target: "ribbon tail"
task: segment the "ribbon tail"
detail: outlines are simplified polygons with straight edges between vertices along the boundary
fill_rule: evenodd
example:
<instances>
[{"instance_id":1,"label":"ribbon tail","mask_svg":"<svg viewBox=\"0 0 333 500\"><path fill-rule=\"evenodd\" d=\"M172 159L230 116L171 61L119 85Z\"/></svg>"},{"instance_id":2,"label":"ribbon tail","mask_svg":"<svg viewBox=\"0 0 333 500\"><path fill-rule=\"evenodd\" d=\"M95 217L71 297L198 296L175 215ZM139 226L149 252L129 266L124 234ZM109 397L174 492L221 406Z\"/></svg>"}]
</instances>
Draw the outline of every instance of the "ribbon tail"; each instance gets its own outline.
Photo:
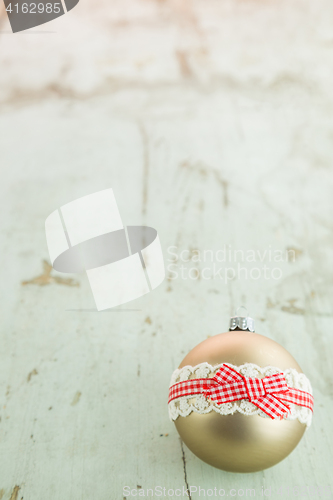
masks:
<instances>
[{"instance_id":1,"label":"ribbon tail","mask_svg":"<svg viewBox=\"0 0 333 500\"><path fill-rule=\"evenodd\" d=\"M281 396L281 400L288 402L308 408L313 412L314 400L313 396L309 393L302 391L301 390L292 388L288 388L288 391L282 395Z\"/></svg>"},{"instance_id":2,"label":"ribbon tail","mask_svg":"<svg viewBox=\"0 0 333 500\"><path fill-rule=\"evenodd\" d=\"M255 400L250 401L259 408L272 419L280 418L281 419L291 411L289 406L281 402L276 396L271 394L268 394L263 397Z\"/></svg>"}]
</instances>

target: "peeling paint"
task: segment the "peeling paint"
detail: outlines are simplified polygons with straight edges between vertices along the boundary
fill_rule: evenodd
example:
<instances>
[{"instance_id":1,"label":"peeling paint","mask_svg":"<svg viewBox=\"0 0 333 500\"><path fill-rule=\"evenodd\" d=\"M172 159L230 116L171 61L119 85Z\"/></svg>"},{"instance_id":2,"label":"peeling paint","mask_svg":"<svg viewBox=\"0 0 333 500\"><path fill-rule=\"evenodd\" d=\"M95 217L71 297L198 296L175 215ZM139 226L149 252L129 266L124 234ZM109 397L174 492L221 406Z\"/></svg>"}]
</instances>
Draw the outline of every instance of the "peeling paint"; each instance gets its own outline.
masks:
<instances>
[{"instance_id":1,"label":"peeling paint","mask_svg":"<svg viewBox=\"0 0 333 500\"><path fill-rule=\"evenodd\" d=\"M71 404L71 406L75 406L79 401L82 393L79 391L77 391L75 395Z\"/></svg>"},{"instance_id":2,"label":"peeling paint","mask_svg":"<svg viewBox=\"0 0 333 500\"><path fill-rule=\"evenodd\" d=\"M18 495L20 488L20 486L16 485L14 488L10 497L10 500L17 500Z\"/></svg>"},{"instance_id":3,"label":"peeling paint","mask_svg":"<svg viewBox=\"0 0 333 500\"><path fill-rule=\"evenodd\" d=\"M189 78L193 76L193 72L190 65L188 53L182 50L177 50L175 53L178 62L181 75L185 78Z\"/></svg>"},{"instance_id":4,"label":"peeling paint","mask_svg":"<svg viewBox=\"0 0 333 500\"><path fill-rule=\"evenodd\" d=\"M31 382L30 381L32 377L33 376L38 375L38 371L35 369L34 369L28 374L27 378L27 382Z\"/></svg>"},{"instance_id":5,"label":"peeling paint","mask_svg":"<svg viewBox=\"0 0 333 500\"><path fill-rule=\"evenodd\" d=\"M294 301L295 303L297 299L291 299L287 302L289 302L289 305L287 306L281 306L281 310L288 313L293 314L304 315L305 313L305 309L303 308L298 307L294 305Z\"/></svg>"},{"instance_id":6,"label":"peeling paint","mask_svg":"<svg viewBox=\"0 0 333 500\"><path fill-rule=\"evenodd\" d=\"M23 281L21 282L22 286L30 285L34 285L43 286L55 283L72 287L75 286L75 287L80 286L78 282L71 278L63 278L56 276L51 276L51 272L53 268L46 260L43 260L43 273L29 280Z\"/></svg>"},{"instance_id":7,"label":"peeling paint","mask_svg":"<svg viewBox=\"0 0 333 500\"><path fill-rule=\"evenodd\" d=\"M303 250L293 247L287 247L286 250L288 258L288 262L294 262L303 254Z\"/></svg>"}]
</instances>

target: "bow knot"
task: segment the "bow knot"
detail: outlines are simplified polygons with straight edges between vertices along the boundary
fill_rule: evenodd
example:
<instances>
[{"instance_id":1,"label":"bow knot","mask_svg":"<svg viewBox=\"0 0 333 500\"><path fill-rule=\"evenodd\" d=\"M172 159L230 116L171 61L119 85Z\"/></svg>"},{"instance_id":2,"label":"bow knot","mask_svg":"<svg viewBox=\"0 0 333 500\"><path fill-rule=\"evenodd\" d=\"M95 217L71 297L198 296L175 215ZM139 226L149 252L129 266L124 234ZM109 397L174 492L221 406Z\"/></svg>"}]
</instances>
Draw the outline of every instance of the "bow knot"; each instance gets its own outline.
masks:
<instances>
[{"instance_id":1,"label":"bow knot","mask_svg":"<svg viewBox=\"0 0 333 500\"><path fill-rule=\"evenodd\" d=\"M262 379L252 378L244 378L243 380L245 385L246 391L248 395L250 401L252 401L264 396L265 396L266 392L264 382Z\"/></svg>"},{"instance_id":2,"label":"bow knot","mask_svg":"<svg viewBox=\"0 0 333 500\"><path fill-rule=\"evenodd\" d=\"M290 407L281 401L280 397L288 391L288 387L283 373L280 373L268 376L262 379L245 377L224 363L212 379L216 383L205 392L205 396L219 404L230 402L242 399L247 399L254 404L272 418L281 418L289 412Z\"/></svg>"}]
</instances>

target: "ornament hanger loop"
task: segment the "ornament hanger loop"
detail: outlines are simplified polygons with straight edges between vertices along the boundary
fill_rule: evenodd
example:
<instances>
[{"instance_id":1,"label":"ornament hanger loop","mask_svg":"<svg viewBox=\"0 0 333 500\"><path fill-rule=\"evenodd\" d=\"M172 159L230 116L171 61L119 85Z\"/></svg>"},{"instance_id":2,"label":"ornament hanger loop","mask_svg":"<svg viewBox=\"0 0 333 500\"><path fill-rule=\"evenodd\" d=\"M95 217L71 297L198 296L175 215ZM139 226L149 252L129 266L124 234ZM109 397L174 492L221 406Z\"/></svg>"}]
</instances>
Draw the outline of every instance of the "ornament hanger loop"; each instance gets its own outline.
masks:
<instances>
[{"instance_id":1,"label":"ornament hanger loop","mask_svg":"<svg viewBox=\"0 0 333 500\"><path fill-rule=\"evenodd\" d=\"M248 317L248 311L246 307L241 305L242 306L239 306L236 310L235 318L236 317ZM242 309L246 311L246 315L242 316L237 312Z\"/></svg>"},{"instance_id":2,"label":"ornament hanger loop","mask_svg":"<svg viewBox=\"0 0 333 500\"><path fill-rule=\"evenodd\" d=\"M236 311L236 315L233 317L231 317L230 322L229 331L233 331L238 330L254 332L254 320L248 316L248 312L246 308L243 306L239 306ZM240 316L239 314L239 310L243 308L246 312L246 316Z\"/></svg>"}]
</instances>

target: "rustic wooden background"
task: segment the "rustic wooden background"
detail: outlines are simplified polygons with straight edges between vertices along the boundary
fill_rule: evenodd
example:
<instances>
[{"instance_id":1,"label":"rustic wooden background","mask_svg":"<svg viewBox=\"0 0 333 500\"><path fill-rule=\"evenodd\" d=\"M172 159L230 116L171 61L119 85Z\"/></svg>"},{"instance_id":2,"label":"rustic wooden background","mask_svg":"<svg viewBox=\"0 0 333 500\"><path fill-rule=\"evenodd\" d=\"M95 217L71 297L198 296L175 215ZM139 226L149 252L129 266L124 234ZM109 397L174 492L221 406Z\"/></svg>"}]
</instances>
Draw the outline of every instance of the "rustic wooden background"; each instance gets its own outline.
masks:
<instances>
[{"instance_id":1,"label":"rustic wooden background","mask_svg":"<svg viewBox=\"0 0 333 500\"><path fill-rule=\"evenodd\" d=\"M57 20L25 33L12 34L3 8L0 20L1 281L0 380L0 500L92 500L123 499L124 485L140 491L157 486L181 489L184 485L230 489L271 488L271 499L283 498L276 493L280 486L332 486L332 382L333 172L333 5L330 1L290 0L101 0L81 1L75 9ZM187 352L206 337L227 330L229 317L243 303L255 319L257 331L280 342L293 354L313 383L316 404L313 424L296 450L279 465L258 474L228 474L205 465L181 444L173 424L168 419L166 401L170 375ZM124 224L147 224L159 230L167 267L171 245L183 250L223 249L294 251L295 259L276 263L265 257L267 267L281 269L280 279L183 279L169 279L152 293L116 309L97 314L86 276L65 276L50 270L44 231L45 218L64 203L106 187L113 187ZM246 264L248 271L264 264L259 260ZM205 264L189 262L184 265L202 270ZM292 492L284 498L297 498Z\"/></svg>"}]
</instances>

